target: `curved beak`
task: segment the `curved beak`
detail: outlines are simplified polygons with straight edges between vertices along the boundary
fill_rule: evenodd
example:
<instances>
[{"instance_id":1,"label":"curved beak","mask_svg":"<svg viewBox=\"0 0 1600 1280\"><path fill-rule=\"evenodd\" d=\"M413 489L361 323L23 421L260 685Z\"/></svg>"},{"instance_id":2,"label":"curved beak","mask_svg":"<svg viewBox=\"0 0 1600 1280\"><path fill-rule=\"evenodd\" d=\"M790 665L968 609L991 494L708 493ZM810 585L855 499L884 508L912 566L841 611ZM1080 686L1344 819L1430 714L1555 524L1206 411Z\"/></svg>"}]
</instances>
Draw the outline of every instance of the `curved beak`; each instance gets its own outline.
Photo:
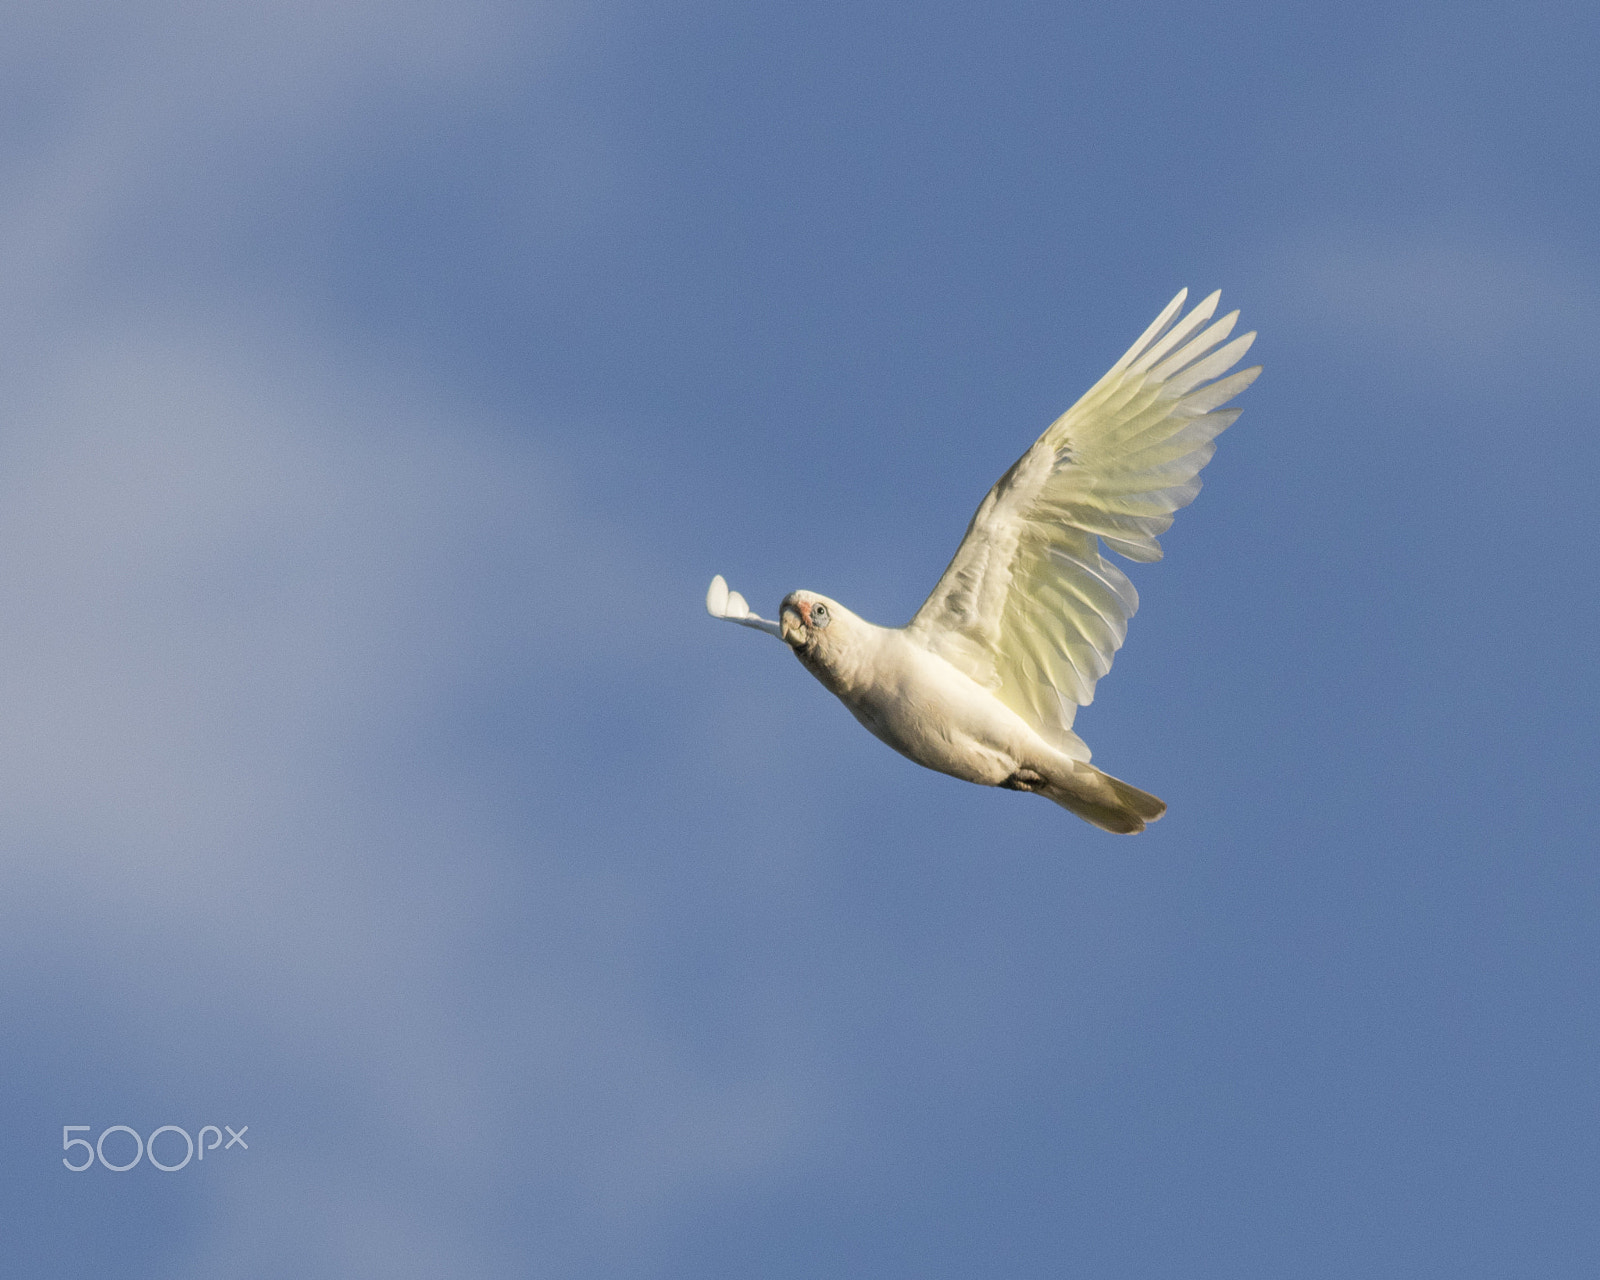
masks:
<instances>
[{"instance_id":1,"label":"curved beak","mask_svg":"<svg viewBox=\"0 0 1600 1280\"><path fill-rule=\"evenodd\" d=\"M804 642L806 634L804 623L800 614L794 606L785 606L781 612L779 621L780 635L784 642L795 647Z\"/></svg>"}]
</instances>

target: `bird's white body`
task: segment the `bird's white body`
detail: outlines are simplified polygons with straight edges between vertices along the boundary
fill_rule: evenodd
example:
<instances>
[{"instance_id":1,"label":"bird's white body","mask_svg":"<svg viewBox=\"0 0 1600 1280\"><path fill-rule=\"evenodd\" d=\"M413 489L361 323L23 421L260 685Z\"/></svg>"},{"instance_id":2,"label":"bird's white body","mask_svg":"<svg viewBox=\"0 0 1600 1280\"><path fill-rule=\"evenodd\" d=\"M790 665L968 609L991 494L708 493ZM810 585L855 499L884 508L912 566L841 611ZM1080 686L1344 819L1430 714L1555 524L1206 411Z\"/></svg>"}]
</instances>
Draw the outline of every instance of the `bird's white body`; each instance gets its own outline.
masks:
<instances>
[{"instance_id":1,"label":"bird's white body","mask_svg":"<svg viewBox=\"0 0 1600 1280\"><path fill-rule=\"evenodd\" d=\"M797 647L800 659L870 732L897 751L923 766L980 785L1000 786L1023 769L1071 771L1074 761L1048 744L1026 721L973 679L918 643L906 630L873 625L832 604L832 631L849 628L849 645L835 644L827 659Z\"/></svg>"},{"instance_id":2,"label":"bird's white body","mask_svg":"<svg viewBox=\"0 0 1600 1280\"><path fill-rule=\"evenodd\" d=\"M1156 539L1200 489L1199 473L1214 452L1214 439L1239 413L1221 406L1255 380L1259 367L1227 375L1255 337L1250 333L1225 345L1237 312L1195 333L1215 312L1217 293L1178 319L1186 291L1177 296L1138 341L1084 397L1057 420L989 491L943 577L915 617L903 628L878 627L814 591L795 591L783 600L778 622L757 618L718 575L707 593L708 612L777 635L870 732L918 764L974 783L1040 793L1106 831L1134 833L1166 812L1162 801L1097 769L1072 726L1077 707L1092 702L1095 684L1108 670L1139 602L1133 586L1101 549L1146 562L1162 555Z\"/></svg>"},{"instance_id":3,"label":"bird's white body","mask_svg":"<svg viewBox=\"0 0 1600 1280\"><path fill-rule=\"evenodd\" d=\"M1088 763L1088 749L1072 734L1073 754L1057 748L991 690L935 652L914 628L886 628L866 621L836 602L806 590L786 596L780 611L779 633L803 664L875 736L920 765L976 784L1039 792L1095 824L1119 832L1139 830L1166 810L1160 800L1105 774Z\"/></svg>"}]
</instances>

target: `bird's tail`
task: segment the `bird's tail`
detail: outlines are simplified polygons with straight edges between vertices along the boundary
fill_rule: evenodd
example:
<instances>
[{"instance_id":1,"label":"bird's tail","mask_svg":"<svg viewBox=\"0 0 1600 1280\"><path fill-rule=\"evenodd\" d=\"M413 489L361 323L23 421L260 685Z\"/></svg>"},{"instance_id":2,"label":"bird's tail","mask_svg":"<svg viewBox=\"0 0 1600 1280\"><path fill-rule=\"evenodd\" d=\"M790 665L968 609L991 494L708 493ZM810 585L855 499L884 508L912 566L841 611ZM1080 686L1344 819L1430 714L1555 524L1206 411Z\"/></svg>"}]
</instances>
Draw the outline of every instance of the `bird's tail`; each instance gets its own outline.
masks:
<instances>
[{"instance_id":1,"label":"bird's tail","mask_svg":"<svg viewBox=\"0 0 1600 1280\"><path fill-rule=\"evenodd\" d=\"M1166 812L1167 805L1158 798L1089 765L1079 765L1068 777L1051 779L1039 789L1041 794L1088 822L1112 833L1127 834L1140 832Z\"/></svg>"}]
</instances>

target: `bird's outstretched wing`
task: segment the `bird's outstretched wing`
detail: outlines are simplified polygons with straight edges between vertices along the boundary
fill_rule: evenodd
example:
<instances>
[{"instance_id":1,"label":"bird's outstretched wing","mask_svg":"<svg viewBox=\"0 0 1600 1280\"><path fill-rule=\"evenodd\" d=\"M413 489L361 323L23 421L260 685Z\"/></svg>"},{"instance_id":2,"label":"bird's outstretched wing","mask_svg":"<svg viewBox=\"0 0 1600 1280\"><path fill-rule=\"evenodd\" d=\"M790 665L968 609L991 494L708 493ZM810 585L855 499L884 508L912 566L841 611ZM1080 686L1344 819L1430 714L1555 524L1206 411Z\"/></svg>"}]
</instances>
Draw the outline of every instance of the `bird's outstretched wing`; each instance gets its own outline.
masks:
<instances>
[{"instance_id":1,"label":"bird's outstretched wing","mask_svg":"<svg viewBox=\"0 0 1600 1280\"><path fill-rule=\"evenodd\" d=\"M1051 426L987 493L943 577L906 630L986 687L1066 753L1087 761L1089 749L1070 731L1077 707L1091 703L1096 682L1109 670L1139 596L1123 572L1102 555L1100 544L1138 562L1161 558L1157 537L1169 528L1175 511L1191 502L1202 486L1198 474L1215 452L1214 436L1234 421L1240 410L1221 408L1256 378L1260 366L1225 376L1251 346L1254 332L1221 346L1235 325L1237 311L1196 333L1213 315L1220 294L1215 292L1174 324L1188 294L1184 289L1102 379Z\"/></svg>"}]
</instances>

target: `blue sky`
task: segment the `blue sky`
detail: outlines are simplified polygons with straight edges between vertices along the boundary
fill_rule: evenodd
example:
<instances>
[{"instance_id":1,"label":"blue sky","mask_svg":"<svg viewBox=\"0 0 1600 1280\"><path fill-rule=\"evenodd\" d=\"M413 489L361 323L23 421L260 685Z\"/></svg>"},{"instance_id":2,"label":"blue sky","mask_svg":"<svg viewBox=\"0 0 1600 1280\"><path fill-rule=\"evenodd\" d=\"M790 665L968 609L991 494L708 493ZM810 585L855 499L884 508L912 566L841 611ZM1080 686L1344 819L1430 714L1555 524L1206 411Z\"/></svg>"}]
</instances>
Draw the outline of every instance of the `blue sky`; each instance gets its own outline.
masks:
<instances>
[{"instance_id":1,"label":"blue sky","mask_svg":"<svg viewBox=\"0 0 1600 1280\"><path fill-rule=\"evenodd\" d=\"M1100 1277L1591 1276L1598 1258L1600 877L1587 815L1597 753L1594 352L1600 309L1593 6L717 5L53 0L9 6L0 29L0 1240L19 1276ZM1156 564L1135 569L1143 610L1079 729L1105 768L1167 799L1170 816L1136 841L1105 836L1048 804L924 773L871 739L778 645L704 616L705 581L720 571L763 612L804 585L883 623L904 622L933 584L987 486L1184 285L1241 308L1265 370ZM64 1170L63 1125L248 1126L248 1142L176 1173Z\"/></svg>"}]
</instances>

